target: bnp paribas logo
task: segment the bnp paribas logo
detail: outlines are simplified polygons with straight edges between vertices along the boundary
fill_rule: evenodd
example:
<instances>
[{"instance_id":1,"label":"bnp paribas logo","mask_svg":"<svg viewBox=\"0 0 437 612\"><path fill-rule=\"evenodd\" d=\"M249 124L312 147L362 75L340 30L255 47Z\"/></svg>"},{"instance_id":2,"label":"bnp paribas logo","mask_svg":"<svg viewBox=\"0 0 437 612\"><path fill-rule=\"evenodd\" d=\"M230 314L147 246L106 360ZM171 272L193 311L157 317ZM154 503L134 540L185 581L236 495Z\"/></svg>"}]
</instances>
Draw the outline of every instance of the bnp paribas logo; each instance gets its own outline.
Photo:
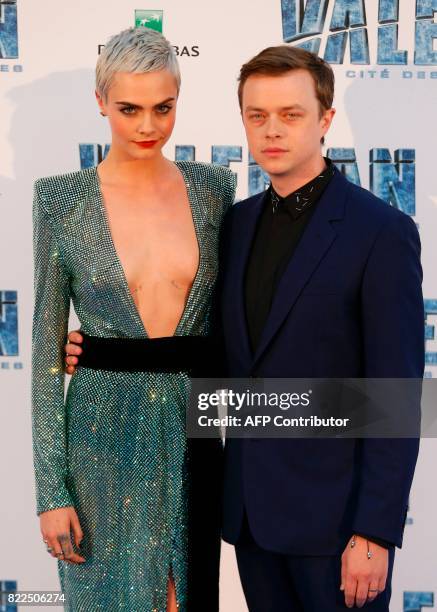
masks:
<instances>
[{"instance_id":1,"label":"bnp paribas logo","mask_svg":"<svg viewBox=\"0 0 437 612\"><path fill-rule=\"evenodd\" d=\"M163 10L135 10L135 27L147 27L151 29L155 30L161 33L163 32Z\"/></svg>"},{"instance_id":2,"label":"bnp paribas logo","mask_svg":"<svg viewBox=\"0 0 437 612\"><path fill-rule=\"evenodd\" d=\"M332 64L343 64L347 47L349 49L350 63L365 65L373 64L402 66L413 62L418 66L437 66L437 50L435 44L437 37L437 0L418 0L400 3L399 0L305 0L281 0L283 36L285 42L294 43L319 55ZM407 50L399 46L399 35L400 27L410 38ZM367 13L377 8L377 21L374 25L368 22ZM414 19L411 21L411 4L415 4ZM369 28L376 29L375 36L369 37ZM414 48L414 53L409 50Z\"/></svg>"}]
</instances>

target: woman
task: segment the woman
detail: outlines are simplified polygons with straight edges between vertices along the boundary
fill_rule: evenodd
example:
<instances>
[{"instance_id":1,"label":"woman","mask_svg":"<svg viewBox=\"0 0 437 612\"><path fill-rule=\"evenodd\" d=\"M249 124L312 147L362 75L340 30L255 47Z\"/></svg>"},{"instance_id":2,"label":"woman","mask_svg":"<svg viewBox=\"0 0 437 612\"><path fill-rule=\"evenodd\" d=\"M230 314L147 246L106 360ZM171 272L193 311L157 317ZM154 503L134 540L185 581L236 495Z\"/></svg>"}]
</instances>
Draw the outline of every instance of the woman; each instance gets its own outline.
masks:
<instances>
[{"instance_id":1,"label":"woman","mask_svg":"<svg viewBox=\"0 0 437 612\"><path fill-rule=\"evenodd\" d=\"M38 511L42 534L51 555L57 557L61 585L66 597L65 608L76 611L168 612L217 609L218 529L198 534L203 541L202 562L190 557L196 512L191 486L196 467L194 453L188 452L184 428L189 376L199 361L204 361L205 339L210 329L211 299L217 273L218 236L224 213L234 200L235 181L229 169L192 162L173 163L164 157L161 150L172 134L181 75L171 45L159 33L141 27L124 31L109 41L96 64L96 95L102 115L108 117L113 140L107 158L96 167L36 181L34 215L35 233L35 305L33 335L33 432ZM71 299L80 322L87 348L64 401L63 351ZM190 584L203 596L190 599Z\"/></svg>"}]
</instances>

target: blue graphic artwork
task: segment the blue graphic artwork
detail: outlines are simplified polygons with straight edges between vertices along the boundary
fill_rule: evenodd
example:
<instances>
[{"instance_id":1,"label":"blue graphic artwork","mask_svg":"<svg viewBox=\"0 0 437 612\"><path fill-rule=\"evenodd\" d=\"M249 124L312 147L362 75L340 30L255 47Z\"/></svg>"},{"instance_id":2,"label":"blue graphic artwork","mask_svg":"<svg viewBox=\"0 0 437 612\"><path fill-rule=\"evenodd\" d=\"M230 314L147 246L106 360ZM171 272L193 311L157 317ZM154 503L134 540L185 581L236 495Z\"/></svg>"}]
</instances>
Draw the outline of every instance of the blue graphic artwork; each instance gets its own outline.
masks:
<instances>
[{"instance_id":1,"label":"blue graphic artwork","mask_svg":"<svg viewBox=\"0 0 437 612\"><path fill-rule=\"evenodd\" d=\"M5 59L14 59L18 58L18 38L17 15L17 4L16 0L0 0L0 58Z\"/></svg>"},{"instance_id":2,"label":"blue graphic artwork","mask_svg":"<svg viewBox=\"0 0 437 612\"><path fill-rule=\"evenodd\" d=\"M211 160L213 164L221 165L229 168L230 162L242 162L242 146L214 145L213 145L211 149Z\"/></svg>"},{"instance_id":3,"label":"blue graphic artwork","mask_svg":"<svg viewBox=\"0 0 437 612\"><path fill-rule=\"evenodd\" d=\"M399 149L395 151L393 162L389 149L375 148L370 151L370 190L383 200L409 215L414 216L416 211L415 196L415 150L409 149ZM355 150L351 148L328 148L327 155L347 178L357 185L361 185ZM231 162L242 162L243 147L235 145L212 145L211 150L211 163L229 167ZM102 161L109 151L110 145L94 144L79 144L81 170L95 166ZM249 197L265 190L271 182L268 176L258 165L249 153L248 176L248 193ZM175 160L180 161L196 161L196 149L194 145L176 145L175 150Z\"/></svg>"},{"instance_id":4,"label":"blue graphic artwork","mask_svg":"<svg viewBox=\"0 0 437 612\"><path fill-rule=\"evenodd\" d=\"M89 168L98 165L106 156L109 150L110 146L109 144L103 146L99 144L79 144L80 164L80 168L83 169Z\"/></svg>"},{"instance_id":5,"label":"blue graphic artwork","mask_svg":"<svg viewBox=\"0 0 437 612\"><path fill-rule=\"evenodd\" d=\"M377 196L409 215L414 216L416 211L415 200L415 150L411 149L399 149L395 151L395 160L393 164L391 155L388 149L376 148L370 151L370 190Z\"/></svg>"},{"instance_id":6,"label":"blue graphic artwork","mask_svg":"<svg viewBox=\"0 0 437 612\"><path fill-rule=\"evenodd\" d=\"M378 0L378 17L377 48L375 53L371 54L367 25L365 0L331 0L332 14L330 24L325 23L330 0L307 0L306 4L300 0L281 0L282 26L284 42L298 42L298 46L319 54L321 39L320 35L328 28L329 33L323 59L332 64L343 64L348 41L349 41L350 60L352 64L368 65L373 62L382 65L408 65L408 51L398 49L399 31L399 0ZM415 46L414 61L415 65L437 65L437 52L434 48L434 42L437 37L437 25L434 21L434 16L437 11L437 0L416 0Z\"/></svg>"},{"instance_id":7,"label":"blue graphic artwork","mask_svg":"<svg viewBox=\"0 0 437 612\"><path fill-rule=\"evenodd\" d=\"M175 161L195 161L195 147L192 145L176 145L175 150Z\"/></svg>"},{"instance_id":8,"label":"blue graphic artwork","mask_svg":"<svg viewBox=\"0 0 437 612\"><path fill-rule=\"evenodd\" d=\"M393 162L389 149L376 148L370 150L370 183L369 188L375 195L409 215L414 216L416 211L415 184L415 149L399 149L395 151ZM327 155L347 179L360 186L361 182L354 148L328 148Z\"/></svg>"},{"instance_id":9,"label":"blue graphic artwork","mask_svg":"<svg viewBox=\"0 0 437 612\"><path fill-rule=\"evenodd\" d=\"M403 605L403 612L421 612L425 608L434 608L434 594L431 592L404 592Z\"/></svg>"},{"instance_id":10,"label":"blue graphic artwork","mask_svg":"<svg viewBox=\"0 0 437 612\"><path fill-rule=\"evenodd\" d=\"M0 291L0 356L18 356L18 316L17 295L17 291Z\"/></svg>"},{"instance_id":11,"label":"blue graphic artwork","mask_svg":"<svg viewBox=\"0 0 437 612\"><path fill-rule=\"evenodd\" d=\"M5 591L13 593L17 592L17 581L5 580L0 581L0 592L5 592ZM16 603L7 603L7 596L2 596L0 599L0 612L17 612L17 607Z\"/></svg>"},{"instance_id":12,"label":"blue graphic artwork","mask_svg":"<svg viewBox=\"0 0 437 612\"><path fill-rule=\"evenodd\" d=\"M249 153L248 180L248 198L267 189L270 183L270 179L266 172L265 173L255 161L251 154Z\"/></svg>"},{"instance_id":13,"label":"blue graphic artwork","mask_svg":"<svg viewBox=\"0 0 437 612\"><path fill-rule=\"evenodd\" d=\"M350 181L359 186L361 186L361 184L357 162L356 157L355 149L351 148L328 148L327 153L327 157L331 159L340 172Z\"/></svg>"},{"instance_id":14,"label":"blue graphic artwork","mask_svg":"<svg viewBox=\"0 0 437 612\"><path fill-rule=\"evenodd\" d=\"M429 341L435 340L435 325L430 324L428 320L429 316L437 315L437 299L424 299L425 320L425 348L426 346L426 342ZM425 366L433 367L437 367L437 352L425 351ZM426 371L425 376L430 378L431 374Z\"/></svg>"}]
</instances>

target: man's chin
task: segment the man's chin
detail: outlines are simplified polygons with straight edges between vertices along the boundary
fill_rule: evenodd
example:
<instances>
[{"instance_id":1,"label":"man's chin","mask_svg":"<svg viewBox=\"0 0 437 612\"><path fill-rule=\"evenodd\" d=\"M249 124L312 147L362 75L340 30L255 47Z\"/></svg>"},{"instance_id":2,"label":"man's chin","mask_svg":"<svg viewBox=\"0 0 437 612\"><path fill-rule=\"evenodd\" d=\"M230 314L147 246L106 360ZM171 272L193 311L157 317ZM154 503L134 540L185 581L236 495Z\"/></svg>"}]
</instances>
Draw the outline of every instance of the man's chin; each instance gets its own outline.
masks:
<instances>
[{"instance_id":1,"label":"man's chin","mask_svg":"<svg viewBox=\"0 0 437 612\"><path fill-rule=\"evenodd\" d=\"M291 165L287 165L282 163L268 163L263 166L263 170L271 177L279 177L287 175L291 172L293 168Z\"/></svg>"}]
</instances>

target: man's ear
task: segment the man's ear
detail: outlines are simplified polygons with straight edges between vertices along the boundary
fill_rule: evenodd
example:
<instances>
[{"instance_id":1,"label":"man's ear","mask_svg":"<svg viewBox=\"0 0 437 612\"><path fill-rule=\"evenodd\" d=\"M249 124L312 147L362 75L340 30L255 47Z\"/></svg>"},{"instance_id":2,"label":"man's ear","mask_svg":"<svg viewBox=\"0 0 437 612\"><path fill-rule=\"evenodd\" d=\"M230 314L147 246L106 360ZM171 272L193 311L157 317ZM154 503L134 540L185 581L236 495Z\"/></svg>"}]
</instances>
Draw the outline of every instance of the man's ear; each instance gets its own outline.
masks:
<instances>
[{"instance_id":1,"label":"man's ear","mask_svg":"<svg viewBox=\"0 0 437 612\"><path fill-rule=\"evenodd\" d=\"M328 131L329 130L336 112L336 109L332 108L324 111L324 112L321 119L321 126L323 134L322 133L323 137Z\"/></svg>"}]
</instances>

